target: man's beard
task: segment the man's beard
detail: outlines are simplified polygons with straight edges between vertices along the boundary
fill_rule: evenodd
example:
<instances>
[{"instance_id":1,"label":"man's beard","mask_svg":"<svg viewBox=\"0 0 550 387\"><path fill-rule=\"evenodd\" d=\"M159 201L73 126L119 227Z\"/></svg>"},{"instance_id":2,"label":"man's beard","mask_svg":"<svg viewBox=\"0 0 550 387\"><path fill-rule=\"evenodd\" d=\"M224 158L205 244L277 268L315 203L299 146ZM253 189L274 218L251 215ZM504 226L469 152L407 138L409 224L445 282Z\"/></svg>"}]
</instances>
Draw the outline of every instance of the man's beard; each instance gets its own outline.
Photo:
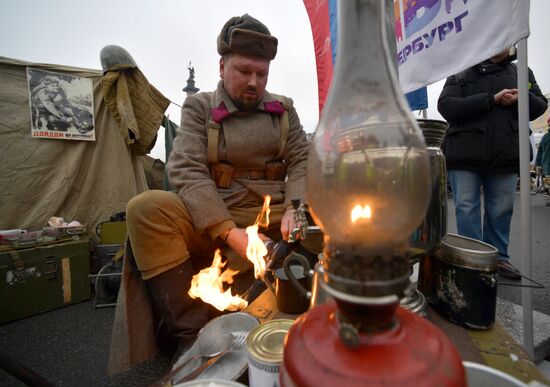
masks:
<instances>
[{"instance_id":1,"label":"man's beard","mask_svg":"<svg viewBox=\"0 0 550 387\"><path fill-rule=\"evenodd\" d=\"M256 111L260 100L258 99L250 100L252 99L247 99L243 97L239 98L238 98L233 101L235 105L240 111L247 112L252 112Z\"/></svg>"}]
</instances>

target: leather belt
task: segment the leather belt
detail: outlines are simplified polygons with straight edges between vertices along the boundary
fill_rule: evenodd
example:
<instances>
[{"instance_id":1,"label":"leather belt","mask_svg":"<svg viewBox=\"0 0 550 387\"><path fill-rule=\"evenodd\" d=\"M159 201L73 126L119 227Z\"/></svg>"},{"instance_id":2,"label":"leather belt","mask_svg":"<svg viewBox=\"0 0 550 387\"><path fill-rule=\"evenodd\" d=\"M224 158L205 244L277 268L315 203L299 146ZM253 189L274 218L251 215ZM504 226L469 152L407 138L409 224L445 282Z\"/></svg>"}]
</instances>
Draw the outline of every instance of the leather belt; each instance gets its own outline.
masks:
<instances>
[{"instance_id":1,"label":"leather belt","mask_svg":"<svg viewBox=\"0 0 550 387\"><path fill-rule=\"evenodd\" d=\"M242 178L252 180L258 180L265 179L265 171L263 170L257 170L239 169L235 169L233 173L233 178Z\"/></svg>"}]
</instances>

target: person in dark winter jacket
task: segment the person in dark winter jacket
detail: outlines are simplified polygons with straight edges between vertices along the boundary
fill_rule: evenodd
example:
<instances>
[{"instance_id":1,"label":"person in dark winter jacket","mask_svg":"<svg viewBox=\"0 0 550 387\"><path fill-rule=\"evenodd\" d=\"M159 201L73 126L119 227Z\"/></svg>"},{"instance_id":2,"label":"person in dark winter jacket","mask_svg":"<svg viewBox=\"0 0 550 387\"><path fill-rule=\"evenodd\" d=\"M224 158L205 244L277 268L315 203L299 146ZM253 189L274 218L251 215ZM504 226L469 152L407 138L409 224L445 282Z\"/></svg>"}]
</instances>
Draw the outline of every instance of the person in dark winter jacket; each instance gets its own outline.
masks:
<instances>
[{"instance_id":1,"label":"person in dark winter jacket","mask_svg":"<svg viewBox=\"0 0 550 387\"><path fill-rule=\"evenodd\" d=\"M448 174L456 209L457 229L460 235L484 241L496 247L499 255L498 264L498 273L508 278L521 279L519 271L509 262L508 247L510 227L519 166L518 104L517 69L509 50L505 50L489 59L462 72L448 78L438 100L438 111L450 123L442 148L446 158ZM529 68L529 119L533 120L543 114L547 107L547 101L536 82L533 72ZM484 195L484 214L482 223L481 217L480 190L482 186Z\"/></svg>"}]
</instances>

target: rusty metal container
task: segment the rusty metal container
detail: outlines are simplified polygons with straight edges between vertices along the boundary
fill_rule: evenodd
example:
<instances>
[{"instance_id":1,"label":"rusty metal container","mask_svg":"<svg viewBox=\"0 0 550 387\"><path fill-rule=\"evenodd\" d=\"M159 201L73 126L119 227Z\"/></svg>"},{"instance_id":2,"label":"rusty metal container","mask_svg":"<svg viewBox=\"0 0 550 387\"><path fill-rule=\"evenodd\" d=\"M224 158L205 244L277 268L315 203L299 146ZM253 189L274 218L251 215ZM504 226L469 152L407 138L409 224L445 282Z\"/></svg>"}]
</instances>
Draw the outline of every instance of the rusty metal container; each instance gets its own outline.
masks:
<instances>
[{"instance_id":1,"label":"rusty metal container","mask_svg":"<svg viewBox=\"0 0 550 387\"><path fill-rule=\"evenodd\" d=\"M436 302L434 306L438 311L452 322L474 329L489 329L495 321L497 288L497 264L498 252L496 248L484 242L454 234L448 234L442 239L441 246L434 254L433 267L433 289Z\"/></svg>"}]
</instances>

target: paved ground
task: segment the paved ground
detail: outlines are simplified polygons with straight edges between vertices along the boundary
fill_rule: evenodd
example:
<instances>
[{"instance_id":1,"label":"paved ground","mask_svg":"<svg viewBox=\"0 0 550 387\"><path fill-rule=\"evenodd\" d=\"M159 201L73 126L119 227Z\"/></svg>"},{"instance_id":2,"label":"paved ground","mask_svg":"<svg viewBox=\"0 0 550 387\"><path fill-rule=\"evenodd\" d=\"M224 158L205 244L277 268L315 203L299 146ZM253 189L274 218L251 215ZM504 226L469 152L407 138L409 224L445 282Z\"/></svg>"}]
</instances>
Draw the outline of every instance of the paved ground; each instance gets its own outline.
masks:
<instances>
[{"instance_id":1,"label":"paved ground","mask_svg":"<svg viewBox=\"0 0 550 387\"><path fill-rule=\"evenodd\" d=\"M130 373L111 378L106 373L111 327L114 314L114 308L94 309L93 303L89 301L0 326L0 351L8 354L56 385L63 386L146 386L158 379L167 365L166 358L143 366ZM532 197L533 251L533 273L536 280L545 284L546 289L534 291L534 306L536 310L550 315L550 239L550 207L545 207L541 196ZM520 262L519 243L519 194L516 200L516 212L513 219L510 248L513 263L519 266ZM499 287L499 296L517 303L521 304L521 288ZM23 386L17 381L0 370L0 387L9 386ZM449 219L449 232L456 230L452 204L450 204Z\"/></svg>"},{"instance_id":2,"label":"paved ground","mask_svg":"<svg viewBox=\"0 0 550 387\"><path fill-rule=\"evenodd\" d=\"M91 301L70 306L0 326L0 349L57 386L146 386L158 379L167 363L160 361L148 364L131 373L111 378L106 374L111 329L115 308L95 309ZM0 371L0 386L24 386L20 382Z\"/></svg>"}]
</instances>

